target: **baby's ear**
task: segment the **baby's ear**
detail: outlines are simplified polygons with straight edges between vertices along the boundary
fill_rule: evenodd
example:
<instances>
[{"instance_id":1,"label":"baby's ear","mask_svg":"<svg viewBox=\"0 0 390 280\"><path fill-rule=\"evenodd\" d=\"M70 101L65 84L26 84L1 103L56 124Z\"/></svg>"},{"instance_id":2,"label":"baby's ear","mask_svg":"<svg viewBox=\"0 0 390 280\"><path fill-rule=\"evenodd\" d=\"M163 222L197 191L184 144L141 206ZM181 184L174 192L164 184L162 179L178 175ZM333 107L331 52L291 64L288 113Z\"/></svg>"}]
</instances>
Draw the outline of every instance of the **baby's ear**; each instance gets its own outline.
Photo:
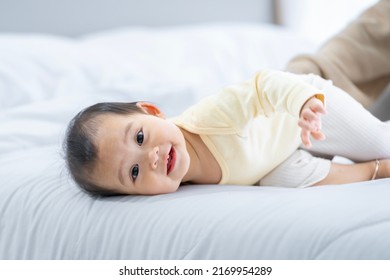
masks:
<instances>
[{"instance_id":1,"label":"baby's ear","mask_svg":"<svg viewBox=\"0 0 390 280\"><path fill-rule=\"evenodd\" d=\"M137 102L137 106L146 113L152 115L162 118L166 118L165 117L163 113L158 107L153 104L146 102Z\"/></svg>"}]
</instances>

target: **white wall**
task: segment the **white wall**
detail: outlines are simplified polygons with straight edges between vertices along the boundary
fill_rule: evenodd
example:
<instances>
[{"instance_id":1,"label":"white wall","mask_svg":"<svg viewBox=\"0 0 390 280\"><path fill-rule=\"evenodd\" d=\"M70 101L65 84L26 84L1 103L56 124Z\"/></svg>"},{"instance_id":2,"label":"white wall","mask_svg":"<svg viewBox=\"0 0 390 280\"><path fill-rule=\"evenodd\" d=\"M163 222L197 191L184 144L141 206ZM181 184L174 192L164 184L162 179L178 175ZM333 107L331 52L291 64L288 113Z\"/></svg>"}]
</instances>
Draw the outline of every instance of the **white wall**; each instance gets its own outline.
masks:
<instances>
[{"instance_id":1,"label":"white wall","mask_svg":"<svg viewBox=\"0 0 390 280\"><path fill-rule=\"evenodd\" d=\"M273 18L272 5L272 0L0 0L0 32L42 32L66 35L78 35L93 31L129 25L146 25L151 26L225 21L264 22L271 22Z\"/></svg>"},{"instance_id":2,"label":"white wall","mask_svg":"<svg viewBox=\"0 0 390 280\"><path fill-rule=\"evenodd\" d=\"M315 43L321 43L344 27L353 19L359 15L364 10L368 7L377 2L377 0L276 0L280 10L278 17L281 24L289 27L298 33L306 37L310 37Z\"/></svg>"}]
</instances>

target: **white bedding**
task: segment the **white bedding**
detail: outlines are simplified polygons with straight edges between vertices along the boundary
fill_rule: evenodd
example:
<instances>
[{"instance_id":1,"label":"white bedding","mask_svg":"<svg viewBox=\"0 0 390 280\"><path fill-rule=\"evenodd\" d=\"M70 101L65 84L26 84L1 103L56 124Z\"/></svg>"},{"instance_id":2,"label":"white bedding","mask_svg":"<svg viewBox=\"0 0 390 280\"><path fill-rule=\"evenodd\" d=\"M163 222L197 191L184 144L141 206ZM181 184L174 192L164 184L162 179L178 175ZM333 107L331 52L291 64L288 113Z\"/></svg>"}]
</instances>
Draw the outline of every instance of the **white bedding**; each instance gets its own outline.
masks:
<instances>
[{"instance_id":1,"label":"white bedding","mask_svg":"<svg viewBox=\"0 0 390 280\"><path fill-rule=\"evenodd\" d=\"M214 93L223 86L246 79L261 68L282 69L289 58L298 53L313 51L315 46L287 31L270 25L227 24L223 25L205 25L158 29L126 28L97 33L77 39L34 34L0 34L0 259L390 259L390 179L347 185L305 189L232 186L183 186L177 193L150 197L135 196L94 199L79 191L67 174L62 157L61 145L66 126L71 117L83 107L101 101L118 101L150 100L160 106L168 116L173 116L204 96Z\"/></svg>"}]
</instances>

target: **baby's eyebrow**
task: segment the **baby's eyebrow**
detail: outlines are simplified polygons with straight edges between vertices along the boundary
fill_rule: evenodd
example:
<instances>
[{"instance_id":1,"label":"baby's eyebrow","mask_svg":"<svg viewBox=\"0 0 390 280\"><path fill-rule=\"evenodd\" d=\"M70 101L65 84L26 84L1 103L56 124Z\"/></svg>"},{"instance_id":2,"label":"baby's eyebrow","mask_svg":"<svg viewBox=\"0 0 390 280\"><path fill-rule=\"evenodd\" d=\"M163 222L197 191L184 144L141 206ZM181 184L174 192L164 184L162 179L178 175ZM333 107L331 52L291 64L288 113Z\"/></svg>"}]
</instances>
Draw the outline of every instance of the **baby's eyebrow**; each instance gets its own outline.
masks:
<instances>
[{"instance_id":1,"label":"baby's eyebrow","mask_svg":"<svg viewBox=\"0 0 390 280\"><path fill-rule=\"evenodd\" d=\"M130 131L133 124L133 122L129 122L126 126L124 130L124 135L123 140L125 144L129 142L128 141L127 137L129 133L129 131Z\"/></svg>"}]
</instances>

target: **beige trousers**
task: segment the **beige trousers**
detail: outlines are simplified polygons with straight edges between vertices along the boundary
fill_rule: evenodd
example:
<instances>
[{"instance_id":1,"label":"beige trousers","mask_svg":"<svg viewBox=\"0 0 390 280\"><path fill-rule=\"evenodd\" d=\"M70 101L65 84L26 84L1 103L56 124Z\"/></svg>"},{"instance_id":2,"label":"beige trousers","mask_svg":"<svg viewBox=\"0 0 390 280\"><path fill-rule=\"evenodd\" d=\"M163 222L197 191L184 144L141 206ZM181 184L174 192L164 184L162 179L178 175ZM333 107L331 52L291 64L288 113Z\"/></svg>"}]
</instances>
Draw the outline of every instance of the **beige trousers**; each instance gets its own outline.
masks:
<instances>
[{"instance_id":1,"label":"beige trousers","mask_svg":"<svg viewBox=\"0 0 390 280\"><path fill-rule=\"evenodd\" d=\"M361 14L356 20L352 22L342 31L331 38L314 54L299 55L291 60L286 67L287 71L299 74L304 74L313 73L333 81L335 85L346 91L366 108L370 108L374 101L376 101L390 81L390 0L381 0Z\"/></svg>"}]
</instances>

